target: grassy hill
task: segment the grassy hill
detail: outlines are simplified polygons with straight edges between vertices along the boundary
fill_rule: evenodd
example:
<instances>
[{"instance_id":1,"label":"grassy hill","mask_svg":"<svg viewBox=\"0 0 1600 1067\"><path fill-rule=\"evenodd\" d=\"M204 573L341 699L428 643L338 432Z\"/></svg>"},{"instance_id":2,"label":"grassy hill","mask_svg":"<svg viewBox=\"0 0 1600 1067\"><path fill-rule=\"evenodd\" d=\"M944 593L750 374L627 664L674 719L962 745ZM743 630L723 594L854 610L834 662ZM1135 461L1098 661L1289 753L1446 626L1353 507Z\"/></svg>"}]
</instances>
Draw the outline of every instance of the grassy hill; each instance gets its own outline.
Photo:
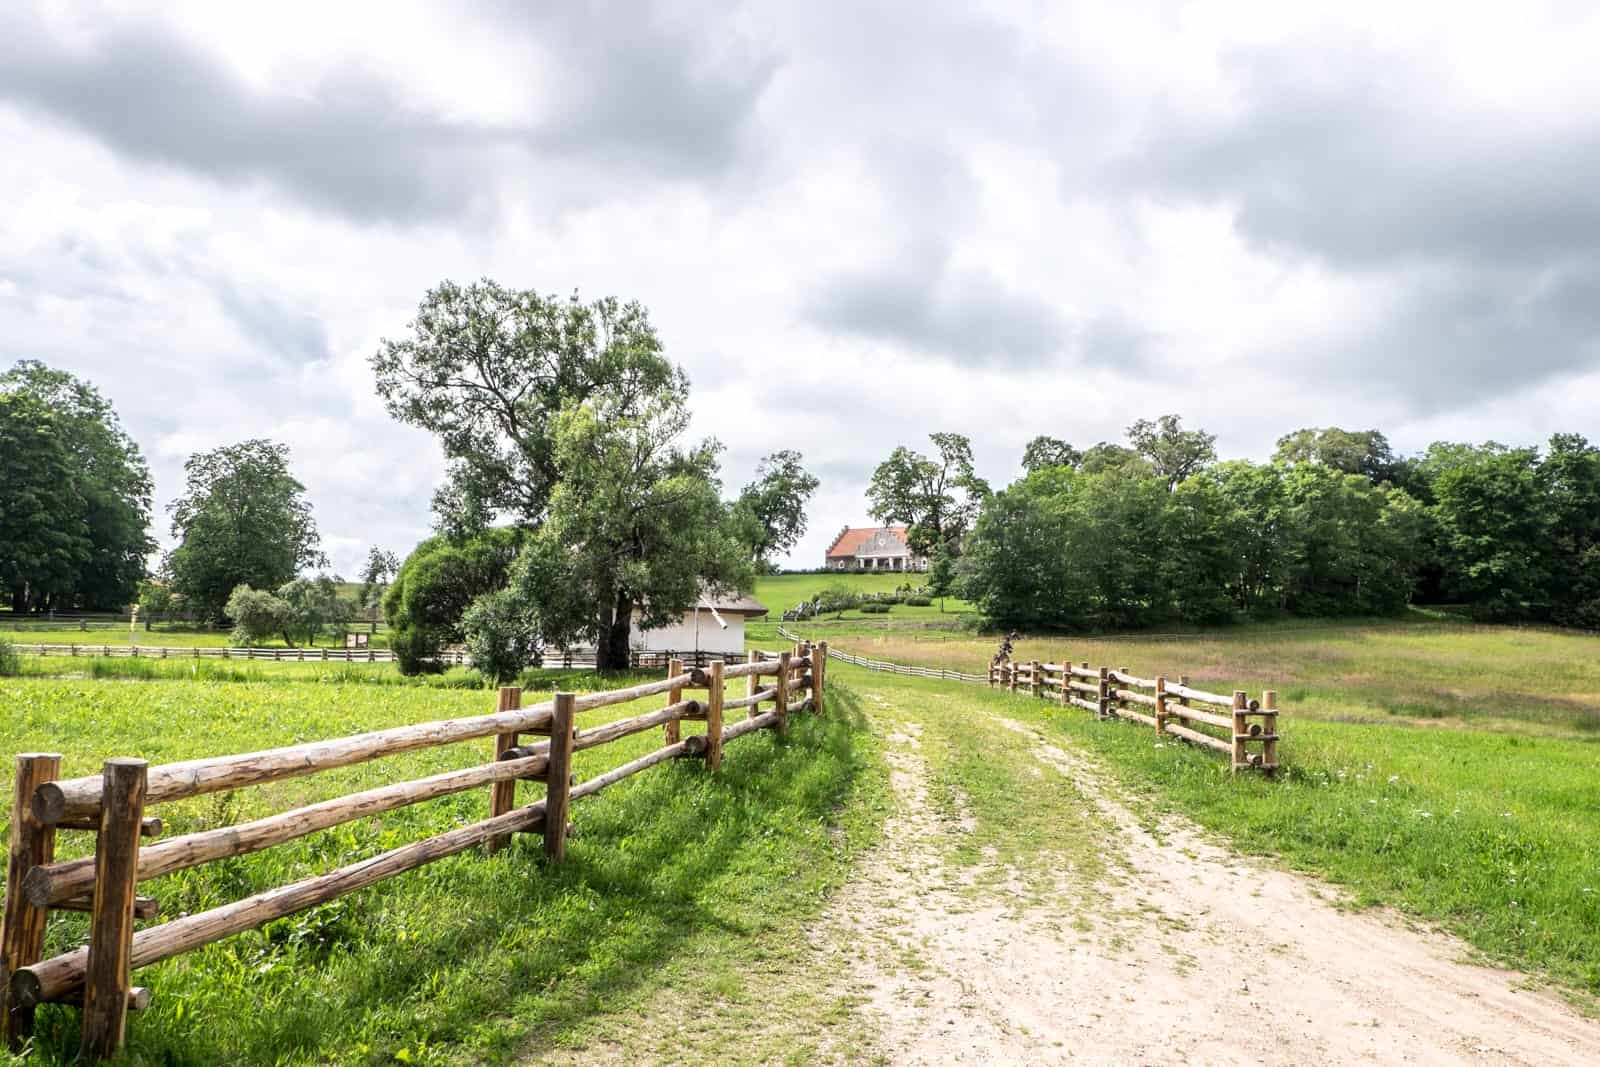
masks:
<instances>
[{"instance_id":1,"label":"grassy hill","mask_svg":"<svg viewBox=\"0 0 1600 1067\"><path fill-rule=\"evenodd\" d=\"M812 599L825 589L843 587L862 595L895 592L905 586L919 588L926 584L926 575L914 573L797 573L757 577L754 594L771 612L768 622L776 622L783 613L803 601ZM970 605L954 597L945 598L942 611L938 599L930 606L892 605L889 615L872 615L853 610L826 618L867 623L881 623L887 620L925 624L947 623L955 626L961 614L971 610Z\"/></svg>"}]
</instances>

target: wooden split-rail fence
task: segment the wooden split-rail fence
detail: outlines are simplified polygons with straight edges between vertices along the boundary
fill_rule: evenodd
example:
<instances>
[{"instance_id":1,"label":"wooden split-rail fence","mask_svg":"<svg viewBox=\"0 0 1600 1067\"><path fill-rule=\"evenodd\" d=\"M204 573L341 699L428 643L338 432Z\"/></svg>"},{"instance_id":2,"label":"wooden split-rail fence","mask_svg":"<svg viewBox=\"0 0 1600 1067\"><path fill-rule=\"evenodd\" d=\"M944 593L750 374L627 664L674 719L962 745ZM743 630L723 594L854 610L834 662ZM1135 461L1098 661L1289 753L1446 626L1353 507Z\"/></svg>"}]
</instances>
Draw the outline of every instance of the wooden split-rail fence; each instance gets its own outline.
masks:
<instances>
[{"instance_id":1,"label":"wooden split-rail fence","mask_svg":"<svg viewBox=\"0 0 1600 1067\"><path fill-rule=\"evenodd\" d=\"M1187 675L1170 682L1166 677L1141 678L1127 669L1093 668L1086 662L1079 665L1004 661L992 663L986 675L874 660L829 648L827 657L871 670L907 676L988 684L1014 692L1020 691L1094 713L1100 720L1122 718L1152 727L1159 733L1229 755L1233 772L1256 768L1271 776L1279 768L1277 746L1279 740L1277 694L1269 689L1257 700L1238 690L1228 697L1191 687ZM788 640L801 641L802 637L780 626L777 631Z\"/></svg>"},{"instance_id":2,"label":"wooden split-rail fence","mask_svg":"<svg viewBox=\"0 0 1600 1067\"><path fill-rule=\"evenodd\" d=\"M162 659L216 659L234 661L355 663L394 663L396 658L391 650L370 648L354 649L318 647L251 648L227 646L167 646L88 644L12 644L18 654L41 657ZM713 662L736 663L744 659L743 654L706 651L651 651L634 649L630 653L630 669L664 668L672 660L703 667ZM595 649L570 649L566 650L546 650L532 657L528 666L545 669L594 669L598 663ZM443 666L471 666L471 655L462 649L445 649L434 658Z\"/></svg>"},{"instance_id":3,"label":"wooden split-rail fence","mask_svg":"<svg viewBox=\"0 0 1600 1067\"><path fill-rule=\"evenodd\" d=\"M827 645L801 645L773 656L750 652L747 662L688 668L674 659L662 680L604 692L555 694L554 699L523 708L520 688L502 688L493 714L405 726L269 750L150 767L143 759L109 758L99 774L62 780L59 754L18 755L0 950L0 1026L14 1049L32 1034L35 1010L41 1004L70 1004L82 1007L81 1059L110 1058L123 1043L127 1013L149 1005L150 992L132 984L132 972L476 847L496 852L516 833L538 833L552 862L565 858L571 804L656 765L691 756L716 771L727 743L762 729L786 732L791 714L823 710ZM321 874L211 909L136 930L135 920L157 918L160 903L137 893L140 881L255 852L332 827L444 796L488 787L488 818ZM412 751L491 738L493 759L480 765L370 789L236 825L161 840L162 821L149 813L161 804L275 782ZM573 753L658 728L664 730L664 747L580 783L571 772ZM89 912L87 945L43 959L47 919L51 909ZM581 729L581 712L663 695L665 706L636 716ZM93 855L61 862L53 857L59 832L94 833ZM545 782L543 797L518 807L517 782ZM705 721L706 733L682 736L683 721ZM744 677L744 694L729 698L728 682ZM729 725L724 716L740 708L747 716Z\"/></svg>"},{"instance_id":4,"label":"wooden split-rail fence","mask_svg":"<svg viewBox=\"0 0 1600 1067\"><path fill-rule=\"evenodd\" d=\"M1272 776L1277 770L1278 714L1276 691L1265 691L1259 700L1251 699L1245 691L1235 690L1230 697L1190 687L1187 675L1173 682L1162 676L1147 678L1136 676L1127 668L1092 667L1087 661L1081 664L1001 661L990 665L988 685L1029 694L1094 713L1100 720L1122 718L1152 727L1161 735L1170 736L1229 755L1233 772L1254 768Z\"/></svg>"}]
</instances>

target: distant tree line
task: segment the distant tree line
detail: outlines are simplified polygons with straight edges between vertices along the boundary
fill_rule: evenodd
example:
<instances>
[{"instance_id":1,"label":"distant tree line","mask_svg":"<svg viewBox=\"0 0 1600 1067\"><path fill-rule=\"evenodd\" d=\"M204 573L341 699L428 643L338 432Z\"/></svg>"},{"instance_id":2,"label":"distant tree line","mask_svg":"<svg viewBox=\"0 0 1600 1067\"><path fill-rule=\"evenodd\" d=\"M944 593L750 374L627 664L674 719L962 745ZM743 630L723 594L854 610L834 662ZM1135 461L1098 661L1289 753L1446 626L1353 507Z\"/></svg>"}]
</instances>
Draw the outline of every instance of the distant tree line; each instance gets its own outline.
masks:
<instances>
[{"instance_id":1,"label":"distant tree line","mask_svg":"<svg viewBox=\"0 0 1600 1067\"><path fill-rule=\"evenodd\" d=\"M1212 434L1184 429L1176 415L1130 426L1127 446L1103 443L1081 452L1057 438L1037 437L1024 452L1025 477L989 498L961 546L956 585L995 625L1080 629L1140 628L1166 622L1207 623L1271 615L1329 616L1391 613L1415 601L1464 605L1475 619L1600 627L1600 451L1577 434L1557 434L1544 449L1438 443L1416 456L1396 456L1380 432L1306 428L1281 438L1271 462L1217 461Z\"/></svg>"}]
</instances>

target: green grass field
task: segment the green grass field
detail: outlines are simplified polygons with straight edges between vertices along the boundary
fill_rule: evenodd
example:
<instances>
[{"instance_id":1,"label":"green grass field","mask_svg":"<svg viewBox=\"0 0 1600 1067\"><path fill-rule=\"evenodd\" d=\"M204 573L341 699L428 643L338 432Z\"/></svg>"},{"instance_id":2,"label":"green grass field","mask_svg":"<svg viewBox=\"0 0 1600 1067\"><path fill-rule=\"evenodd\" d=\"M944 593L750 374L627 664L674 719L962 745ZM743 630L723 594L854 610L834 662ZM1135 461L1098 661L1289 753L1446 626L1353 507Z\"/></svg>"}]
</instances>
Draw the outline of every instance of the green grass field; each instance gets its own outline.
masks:
<instances>
[{"instance_id":1,"label":"green grass field","mask_svg":"<svg viewBox=\"0 0 1600 1067\"><path fill-rule=\"evenodd\" d=\"M769 608L769 623L780 619L783 613L828 588L842 586L861 594L891 593L906 585L916 588L926 584L927 575L915 573L842 573L838 574L784 574L763 576L756 578L754 596ZM855 610L828 616L829 620L855 621L863 624L880 626L916 622L955 626L961 614L971 610L970 604L950 596L942 604L936 598L931 606L892 605L888 615L868 615Z\"/></svg>"},{"instance_id":2,"label":"green grass field","mask_svg":"<svg viewBox=\"0 0 1600 1067\"><path fill-rule=\"evenodd\" d=\"M732 744L717 776L689 763L656 768L574 808L578 833L566 865L550 869L530 840L492 859L466 853L328 905L141 971L139 980L157 991L153 1006L131 1021L129 1063L501 1063L530 1046L571 1043L668 986L707 1002L728 1002L702 1040L737 1042L745 1018L779 996L816 999L815 1015L828 1011L834 995L824 982L796 972L798 934L873 835L883 782L860 719L842 699L836 716L798 716L787 740L765 732ZM493 693L431 685L371 684L394 675L348 670L319 675L298 664L251 665L236 677L209 663L189 678L174 664L151 664L156 674L142 678L0 678L0 747L6 752L61 751L66 776L94 773L106 756L135 755L159 762L236 752L493 709ZM169 916L190 913L332 868L484 816L487 791L478 790L359 822L267 851L142 883ZM481 762L489 755L488 739L161 807L170 836L221 825L402 779ZM44 1008L34 1062L66 1062L76 1051L77 1011ZM658 732L578 754L576 773L583 779L660 745ZM51 952L82 942L84 916L55 913L50 932ZM582 674L529 678L528 682L586 688L627 680ZM584 714L589 725L659 707L658 699ZM805 1054L807 1034L777 1034L773 1058ZM59 856L83 854L87 834L63 833ZM0 769L0 790L10 797L10 759ZM774 988L758 988L757 973L769 975Z\"/></svg>"}]
</instances>

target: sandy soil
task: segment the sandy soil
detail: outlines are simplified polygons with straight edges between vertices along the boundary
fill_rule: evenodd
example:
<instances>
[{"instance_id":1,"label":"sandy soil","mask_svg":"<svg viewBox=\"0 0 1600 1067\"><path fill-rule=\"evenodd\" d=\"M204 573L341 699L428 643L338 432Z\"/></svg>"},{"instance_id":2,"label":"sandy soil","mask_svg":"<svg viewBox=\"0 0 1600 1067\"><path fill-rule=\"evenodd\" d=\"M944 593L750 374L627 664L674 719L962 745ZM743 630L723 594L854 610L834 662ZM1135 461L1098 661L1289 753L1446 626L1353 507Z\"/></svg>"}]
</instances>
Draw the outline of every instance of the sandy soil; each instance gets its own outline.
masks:
<instances>
[{"instance_id":1,"label":"sandy soil","mask_svg":"<svg viewBox=\"0 0 1600 1067\"><path fill-rule=\"evenodd\" d=\"M1127 863L1098 886L1061 886L1062 900L1040 903L975 901L939 853L940 826L930 811L915 727L891 738L895 786L905 806L889 826L886 846L833 906L825 951L867 998L889 1060L896 1063L1235 1063L1600 1064L1600 1026L1548 993L1519 986L1521 975L1466 963L1467 946L1443 935L1408 928L1393 914L1339 911L1335 892L1306 878L1258 865L1210 842L1194 826L1171 819L1151 832L1102 789L1088 766L1012 721L1004 725L1035 737L1042 764L1069 778L1098 805Z\"/></svg>"}]
</instances>

